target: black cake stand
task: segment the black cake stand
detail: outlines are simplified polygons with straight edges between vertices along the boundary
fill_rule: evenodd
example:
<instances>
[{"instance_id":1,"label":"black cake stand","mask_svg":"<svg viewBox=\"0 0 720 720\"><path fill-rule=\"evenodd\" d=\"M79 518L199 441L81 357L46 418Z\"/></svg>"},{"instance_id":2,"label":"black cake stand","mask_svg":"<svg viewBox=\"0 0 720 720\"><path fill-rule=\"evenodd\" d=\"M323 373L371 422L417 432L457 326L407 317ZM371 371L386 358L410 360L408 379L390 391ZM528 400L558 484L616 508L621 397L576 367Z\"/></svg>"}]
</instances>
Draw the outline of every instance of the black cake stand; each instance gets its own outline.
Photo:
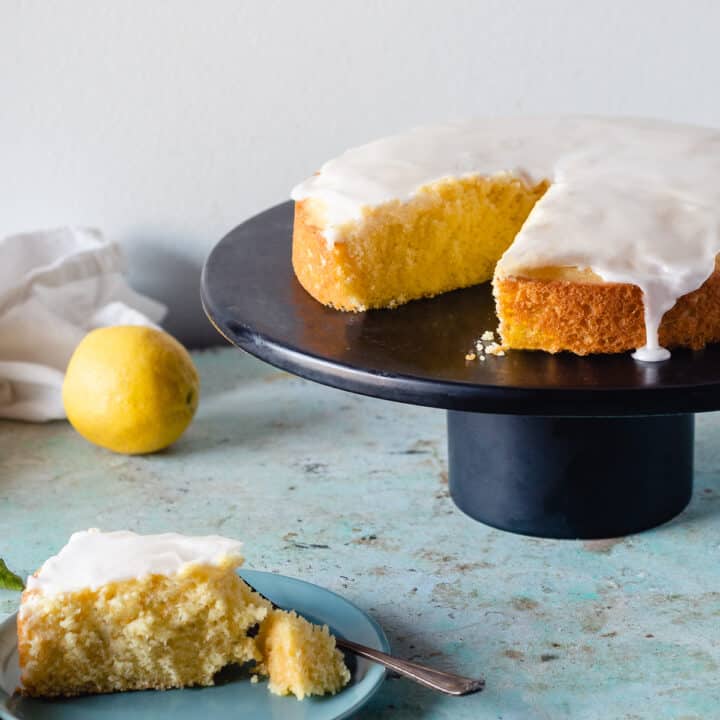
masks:
<instances>
[{"instance_id":1,"label":"black cake stand","mask_svg":"<svg viewBox=\"0 0 720 720\"><path fill-rule=\"evenodd\" d=\"M252 218L228 234L212 251L202 273L201 294L205 311L220 333L235 345L279 368L329 386L382 399L447 409L450 494L460 509L475 519L512 532L553 538L602 538L628 534L657 526L684 510L692 491L694 412L720 409L720 345L699 352L675 351L670 360L655 364L635 362L629 355L579 357L569 354L515 351L481 362L464 360L481 332L497 327L491 290L488 283L395 308L354 314L332 310L315 301L297 282L291 264L292 203L283 203Z\"/></svg>"}]
</instances>

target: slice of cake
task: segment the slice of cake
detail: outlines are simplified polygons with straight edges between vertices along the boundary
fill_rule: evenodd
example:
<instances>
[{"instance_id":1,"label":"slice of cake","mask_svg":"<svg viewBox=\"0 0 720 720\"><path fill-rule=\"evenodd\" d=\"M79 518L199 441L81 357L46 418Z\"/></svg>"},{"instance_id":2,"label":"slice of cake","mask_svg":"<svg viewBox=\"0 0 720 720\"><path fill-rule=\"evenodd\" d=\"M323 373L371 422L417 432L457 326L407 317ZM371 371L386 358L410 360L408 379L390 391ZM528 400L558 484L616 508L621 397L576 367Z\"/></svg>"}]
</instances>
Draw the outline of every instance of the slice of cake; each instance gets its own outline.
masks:
<instances>
[{"instance_id":1,"label":"slice of cake","mask_svg":"<svg viewBox=\"0 0 720 720\"><path fill-rule=\"evenodd\" d=\"M261 625L258 641L263 660L258 669L260 674L269 676L269 690L278 695L294 694L300 700L309 695L334 694L348 683L350 676L341 652L336 648L335 638L330 634L327 626L316 626L293 612L273 609Z\"/></svg>"},{"instance_id":2,"label":"slice of cake","mask_svg":"<svg viewBox=\"0 0 720 720\"><path fill-rule=\"evenodd\" d=\"M419 129L359 146L330 161L291 192L295 205L292 258L295 274L307 291L320 302L338 309L356 311L387 307L493 279L503 345L516 349L568 350L578 354L636 351L640 360L660 360L668 357L667 347L701 348L720 339L720 272L714 267L720 248L720 132L712 129L632 118L553 116L545 117L485 118Z\"/></svg>"},{"instance_id":3,"label":"slice of cake","mask_svg":"<svg viewBox=\"0 0 720 720\"><path fill-rule=\"evenodd\" d=\"M266 644L273 655L264 658L258 636L275 638L281 631L274 629L280 613L273 611L271 603L248 586L235 572L243 561L240 542L217 536L193 537L171 533L144 536L125 531L103 533L93 530L75 533L57 556L51 558L28 580L18 615L18 643L22 694L47 697L214 684L214 675L228 664L259 663L273 686L284 687L298 661L295 656L285 659L273 641ZM298 644L292 647L307 660L303 667L307 680L287 687L304 695L337 691L349 678L326 629L316 628L294 616L306 635L293 634ZM271 626L263 626L271 616Z\"/></svg>"},{"instance_id":4,"label":"slice of cake","mask_svg":"<svg viewBox=\"0 0 720 720\"><path fill-rule=\"evenodd\" d=\"M260 659L255 640L246 632L266 617L270 604L251 590L234 572L242 562L241 543L217 536L191 537L171 533L145 536L123 531L106 533L87 531L73 534L65 547L29 578L18 616L18 644L23 694L38 696L61 696L154 688L159 689L195 685L212 685L215 673L228 664Z\"/></svg>"}]
</instances>

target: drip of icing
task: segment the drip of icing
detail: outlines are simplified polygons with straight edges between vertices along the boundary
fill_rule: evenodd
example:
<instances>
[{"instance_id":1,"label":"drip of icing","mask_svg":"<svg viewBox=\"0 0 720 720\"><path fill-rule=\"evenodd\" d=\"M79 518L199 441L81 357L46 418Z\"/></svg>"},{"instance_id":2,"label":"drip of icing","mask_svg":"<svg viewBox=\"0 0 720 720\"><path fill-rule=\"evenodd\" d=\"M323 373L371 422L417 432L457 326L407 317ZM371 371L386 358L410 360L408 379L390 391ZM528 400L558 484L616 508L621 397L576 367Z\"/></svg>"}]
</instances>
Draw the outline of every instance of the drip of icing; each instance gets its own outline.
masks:
<instances>
[{"instance_id":1,"label":"drip of icing","mask_svg":"<svg viewBox=\"0 0 720 720\"><path fill-rule=\"evenodd\" d=\"M499 276L521 275L530 269L565 266L591 270L605 281L635 284L643 291L647 343L633 355L637 360L658 361L670 356L658 343L658 329L663 316L681 296L698 288L712 274L720 245L720 131L649 120L590 117L548 117L483 119L420 129L357 147L326 163L318 173L296 187L291 194L296 201L310 198L321 201L326 223L323 232L329 244L344 240L343 229L361 218L364 209L397 199L407 200L425 186L445 178L479 175L490 176L508 172L535 183L548 178L552 186L533 208L518 236L502 258L496 271Z\"/></svg>"},{"instance_id":2,"label":"drip of icing","mask_svg":"<svg viewBox=\"0 0 720 720\"><path fill-rule=\"evenodd\" d=\"M170 576L181 572L189 566L198 565L216 566L228 559L242 563L241 542L218 536L186 536L174 533L151 535L140 535L130 531L102 532L92 529L74 533L58 554L48 559L36 574L27 579L27 590L37 589L48 595L88 588L95 589L108 583L140 578L155 574Z\"/></svg>"},{"instance_id":3,"label":"drip of icing","mask_svg":"<svg viewBox=\"0 0 720 720\"><path fill-rule=\"evenodd\" d=\"M632 355L633 359L643 362L660 362L670 358L670 352L666 349L655 344L654 348L649 345L647 345L636 350Z\"/></svg>"}]
</instances>

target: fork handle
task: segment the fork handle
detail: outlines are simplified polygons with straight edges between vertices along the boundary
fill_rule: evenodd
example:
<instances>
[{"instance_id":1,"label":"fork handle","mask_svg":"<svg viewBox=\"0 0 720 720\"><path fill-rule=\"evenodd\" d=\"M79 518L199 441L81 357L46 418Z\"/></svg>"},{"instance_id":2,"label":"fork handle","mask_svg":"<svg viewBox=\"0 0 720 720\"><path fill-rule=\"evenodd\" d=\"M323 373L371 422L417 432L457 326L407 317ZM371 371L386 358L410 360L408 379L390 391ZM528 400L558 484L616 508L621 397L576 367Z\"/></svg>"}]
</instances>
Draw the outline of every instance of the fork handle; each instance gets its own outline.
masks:
<instances>
[{"instance_id":1,"label":"fork handle","mask_svg":"<svg viewBox=\"0 0 720 720\"><path fill-rule=\"evenodd\" d=\"M399 659L380 651L340 638L336 638L337 646L365 658L378 663L422 685L449 695L460 696L480 691L484 688L486 682L482 679L473 679L438 670L410 661Z\"/></svg>"}]
</instances>

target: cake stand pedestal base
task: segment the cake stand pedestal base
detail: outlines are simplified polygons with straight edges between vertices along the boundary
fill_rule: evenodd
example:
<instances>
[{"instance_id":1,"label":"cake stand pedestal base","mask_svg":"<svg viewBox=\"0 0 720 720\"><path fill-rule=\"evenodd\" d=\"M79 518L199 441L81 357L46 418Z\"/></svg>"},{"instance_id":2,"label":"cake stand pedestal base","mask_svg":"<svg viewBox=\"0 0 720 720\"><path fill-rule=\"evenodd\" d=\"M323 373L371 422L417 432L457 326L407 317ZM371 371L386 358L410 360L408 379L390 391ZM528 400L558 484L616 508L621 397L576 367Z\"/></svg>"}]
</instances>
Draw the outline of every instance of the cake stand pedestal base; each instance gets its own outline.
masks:
<instances>
[{"instance_id":1,"label":"cake stand pedestal base","mask_svg":"<svg viewBox=\"0 0 720 720\"><path fill-rule=\"evenodd\" d=\"M487 414L449 410L448 415L449 483L451 496L460 509L473 518L491 526L516 533L551 538L610 538L637 532L662 524L682 511L692 497L694 414L642 417L578 418Z\"/></svg>"}]
</instances>

